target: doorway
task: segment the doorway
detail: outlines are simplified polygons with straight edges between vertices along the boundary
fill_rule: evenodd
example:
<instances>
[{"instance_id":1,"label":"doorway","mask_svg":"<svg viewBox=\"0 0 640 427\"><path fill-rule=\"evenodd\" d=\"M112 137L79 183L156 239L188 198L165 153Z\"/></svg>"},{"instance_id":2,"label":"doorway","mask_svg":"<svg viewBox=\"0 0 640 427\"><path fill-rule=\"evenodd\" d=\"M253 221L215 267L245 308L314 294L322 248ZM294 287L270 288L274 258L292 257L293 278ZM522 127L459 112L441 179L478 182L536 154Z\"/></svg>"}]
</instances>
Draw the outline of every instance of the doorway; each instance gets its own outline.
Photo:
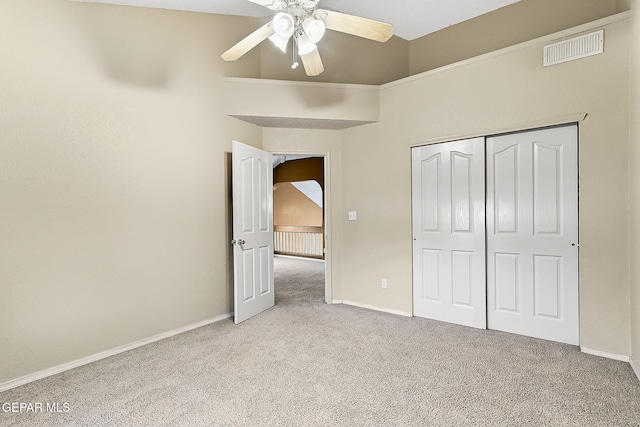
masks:
<instances>
[{"instance_id":1,"label":"doorway","mask_svg":"<svg viewBox=\"0 0 640 427\"><path fill-rule=\"evenodd\" d=\"M274 253L279 254L324 260L324 159L320 157L274 155L274 190Z\"/></svg>"},{"instance_id":2,"label":"doorway","mask_svg":"<svg viewBox=\"0 0 640 427\"><path fill-rule=\"evenodd\" d=\"M579 341L578 296L578 125L559 127L417 147L412 150L412 184L414 263L414 315L481 328L489 328L577 345Z\"/></svg>"},{"instance_id":3,"label":"doorway","mask_svg":"<svg viewBox=\"0 0 640 427\"><path fill-rule=\"evenodd\" d=\"M328 160L326 155L299 152L294 154L288 153L273 154L274 234L274 257L288 257L294 260L300 258L299 265L305 265L311 262L320 264L324 271L324 293L323 300L327 303L331 303L330 270L330 249L328 243L330 225ZM293 261L274 263L274 268L285 264L290 266Z\"/></svg>"}]
</instances>

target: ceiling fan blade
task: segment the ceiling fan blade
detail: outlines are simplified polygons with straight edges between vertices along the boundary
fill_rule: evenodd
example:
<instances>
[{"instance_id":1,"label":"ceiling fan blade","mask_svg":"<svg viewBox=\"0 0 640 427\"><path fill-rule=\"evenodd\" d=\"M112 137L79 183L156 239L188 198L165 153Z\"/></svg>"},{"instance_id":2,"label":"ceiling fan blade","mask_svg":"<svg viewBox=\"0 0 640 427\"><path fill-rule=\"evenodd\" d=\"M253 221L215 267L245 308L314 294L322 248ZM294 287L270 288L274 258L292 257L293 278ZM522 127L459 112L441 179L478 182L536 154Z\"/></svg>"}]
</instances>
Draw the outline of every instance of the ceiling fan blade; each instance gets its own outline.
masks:
<instances>
[{"instance_id":1,"label":"ceiling fan blade","mask_svg":"<svg viewBox=\"0 0 640 427\"><path fill-rule=\"evenodd\" d=\"M345 33L377 41L382 42L386 42L393 34L393 26L387 23L357 16L345 14L338 12L319 9L316 11L326 15L325 22L328 29Z\"/></svg>"},{"instance_id":2,"label":"ceiling fan blade","mask_svg":"<svg viewBox=\"0 0 640 427\"><path fill-rule=\"evenodd\" d=\"M260 43L275 33L270 21L269 22L250 34L228 50L222 54L222 58L226 61L234 61L238 59Z\"/></svg>"},{"instance_id":3,"label":"ceiling fan blade","mask_svg":"<svg viewBox=\"0 0 640 427\"><path fill-rule=\"evenodd\" d=\"M316 76L320 74L324 71L324 68L319 52L317 48L311 52L307 54L299 56L301 57L305 70L305 71L308 76Z\"/></svg>"}]
</instances>

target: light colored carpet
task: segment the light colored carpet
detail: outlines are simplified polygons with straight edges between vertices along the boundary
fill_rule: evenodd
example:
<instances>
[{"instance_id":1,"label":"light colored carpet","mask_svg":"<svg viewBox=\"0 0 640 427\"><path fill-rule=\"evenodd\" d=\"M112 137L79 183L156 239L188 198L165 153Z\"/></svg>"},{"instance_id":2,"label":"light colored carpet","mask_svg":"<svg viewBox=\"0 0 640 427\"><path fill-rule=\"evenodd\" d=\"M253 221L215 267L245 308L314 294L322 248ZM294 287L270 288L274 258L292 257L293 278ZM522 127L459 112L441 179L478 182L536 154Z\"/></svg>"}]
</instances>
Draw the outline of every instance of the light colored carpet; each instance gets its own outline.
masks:
<instances>
[{"instance_id":1,"label":"light colored carpet","mask_svg":"<svg viewBox=\"0 0 640 427\"><path fill-rule=\"evenodd\" d=\"M323 304L323 264L316 262L276 258L277 306L237 326L230 320L211 325L21 387L0 394L0 402L69 402L68 414L0 414L0 426L259 426L263 425L430 426L498 425L503 426L640 426L640 384L628 364L583 354L575 347L493 331L484 331L416 318L406 318L353 307Z\"/></svg>"}]
</instances>

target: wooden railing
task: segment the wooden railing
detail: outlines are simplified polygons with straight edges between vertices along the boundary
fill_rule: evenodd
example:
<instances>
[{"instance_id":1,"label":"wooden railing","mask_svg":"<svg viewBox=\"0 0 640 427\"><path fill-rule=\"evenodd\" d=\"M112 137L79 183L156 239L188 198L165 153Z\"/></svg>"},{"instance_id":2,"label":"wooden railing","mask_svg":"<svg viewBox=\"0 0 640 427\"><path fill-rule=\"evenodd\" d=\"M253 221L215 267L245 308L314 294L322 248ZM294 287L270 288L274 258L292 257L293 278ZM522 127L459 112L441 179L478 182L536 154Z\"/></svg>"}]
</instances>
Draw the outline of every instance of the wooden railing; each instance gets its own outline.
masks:
<instances>
[{"instance_id":1,"label":"wooden railing","mask_svg":"<svg viewBox=\"0 0 640 427\"><path fill-rule=\"evenodd\" d=\"M317 258L324 258L324 248L323 227L278 226L274 226L274 252L278 254L282 254L299 256Z\"/></svg>"}]
</instances>

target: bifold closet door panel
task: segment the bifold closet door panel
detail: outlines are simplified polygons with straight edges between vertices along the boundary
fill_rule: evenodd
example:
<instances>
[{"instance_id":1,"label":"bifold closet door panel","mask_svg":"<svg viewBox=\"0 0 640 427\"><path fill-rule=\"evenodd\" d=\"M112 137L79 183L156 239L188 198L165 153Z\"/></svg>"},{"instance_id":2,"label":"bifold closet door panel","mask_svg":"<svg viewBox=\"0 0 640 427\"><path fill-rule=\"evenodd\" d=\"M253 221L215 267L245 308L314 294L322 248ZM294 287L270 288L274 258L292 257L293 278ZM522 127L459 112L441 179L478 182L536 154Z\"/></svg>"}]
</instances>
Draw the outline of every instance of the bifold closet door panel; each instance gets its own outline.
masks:
<instances>
[{"instance_id":1,"label":"bifold closet door panel","mask_svg":"<svg viewBox=\"0 0 640 427\"><path fill-rule=\"evenodd\" d=\"M486 328L485 237L484 148L484 137L413 148L412 155L413 265L414 288L413 295L414 315L427 318L480 328Z\"/></svg>"},{"instance_id":2,"label":"bifold closet door panel","mask_svg":"<svg viewBox=\"0 0 640 427\"><path fill-rule=\"evenodd\" d=\"M487 304L489 328L577 345L579 341L578 296L578 186L577 125L567 126L487 138L486 152L487 162Z\"/></svg>"}]
</instances>

